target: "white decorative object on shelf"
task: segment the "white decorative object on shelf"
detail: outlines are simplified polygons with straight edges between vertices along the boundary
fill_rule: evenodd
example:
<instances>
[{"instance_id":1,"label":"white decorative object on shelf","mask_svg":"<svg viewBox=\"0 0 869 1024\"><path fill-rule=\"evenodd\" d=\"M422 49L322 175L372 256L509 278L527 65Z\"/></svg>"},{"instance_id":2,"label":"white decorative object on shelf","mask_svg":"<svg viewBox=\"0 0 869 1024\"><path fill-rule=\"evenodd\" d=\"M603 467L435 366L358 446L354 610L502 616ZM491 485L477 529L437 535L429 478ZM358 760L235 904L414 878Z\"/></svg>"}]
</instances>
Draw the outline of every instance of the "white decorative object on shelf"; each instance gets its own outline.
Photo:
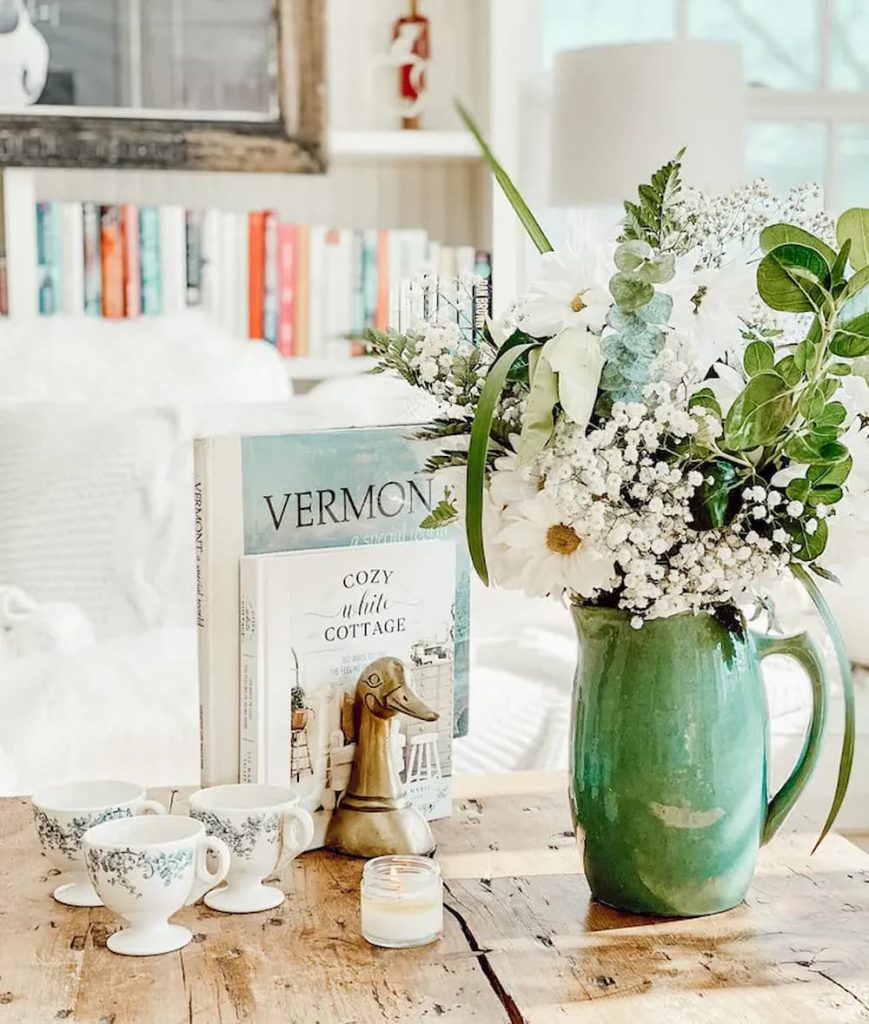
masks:
<instances>
[{"instance_id":1,"label":"white decorative object on shelf","mask_svg":"<svg viewBox=\"0 0 869 1024\"><path fill-rule=\"evenodd\" d=\"M397 130L377 131L332 131L329 136L330 155L334 158L370 158L451 159L474 160L479 159L479 150L470 134L465 131L448 131L420 130L412 132Z\"/></svg>"}]
</instances>

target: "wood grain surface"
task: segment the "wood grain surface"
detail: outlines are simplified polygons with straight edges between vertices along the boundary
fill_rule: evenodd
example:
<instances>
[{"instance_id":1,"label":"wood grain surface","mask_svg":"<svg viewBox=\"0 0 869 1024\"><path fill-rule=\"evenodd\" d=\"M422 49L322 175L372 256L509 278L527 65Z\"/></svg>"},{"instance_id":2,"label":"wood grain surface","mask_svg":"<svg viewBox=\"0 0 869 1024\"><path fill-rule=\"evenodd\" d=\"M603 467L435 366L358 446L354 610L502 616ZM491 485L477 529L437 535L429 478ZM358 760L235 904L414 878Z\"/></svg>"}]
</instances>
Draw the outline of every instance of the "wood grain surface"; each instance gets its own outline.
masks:
<instances>
[{"instance_id":1,"label":"wood grain surface","mask_svg":"<svg viewBox=\"0 0 869 1024\"><path fill-rule=\"evenodd\" d=\"M183 909L174 919L193 928L196 940L180 952L138 960L111 955L104 943L119 922L108 910L63 908L49 897L56 880L39 851L27 798L0 800L0 1023L42 1024L65 1020L91 1024L285 1022L289 1024L368 1024L372 1022L498 1022L610 1024L657 1021L820 1024L869 1020L869 857L836 835L810 858L811 836L795 833L776 840L762 854L757 879L746 904L726 914L683 922L626 916L590 901L571 830L563 776L536 773L459 779L454 818L436 825L446 889L446 926L443 940L419 951L391 951L372 948L358 934L360 862L319 852L296 859L279 879L289 898L281 908L261 914L225 916L200 905ZM175 814L185 811L184 794L157 791L153 795L172 802Z\"/></svg>"}]
</instances>

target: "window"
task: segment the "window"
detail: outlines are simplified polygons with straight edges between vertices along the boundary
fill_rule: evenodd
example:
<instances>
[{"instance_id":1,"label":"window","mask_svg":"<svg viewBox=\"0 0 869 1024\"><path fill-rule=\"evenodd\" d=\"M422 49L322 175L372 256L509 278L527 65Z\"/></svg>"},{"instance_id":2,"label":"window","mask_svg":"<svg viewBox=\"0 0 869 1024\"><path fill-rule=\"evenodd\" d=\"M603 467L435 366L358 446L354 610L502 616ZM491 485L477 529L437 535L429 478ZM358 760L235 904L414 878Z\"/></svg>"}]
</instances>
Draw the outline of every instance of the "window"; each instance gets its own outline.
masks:
<instances>
[{"instance_id":1,"label":"window","mask_svg":"<svg viewBox=\"0 0 869 1024\"><path fill-rule=\"evenodd\" d=\"M862 0L787 0L787 4L763 0L609 0L546 0L544 7L544 62L550 67L556 51L580 46L657 40L683 37L727 40L742 43L746 80L749 89L745 160L747 177L766 176L780 191L800 182L817 181L825 186L827 207L835 211L865 200L869 163L869 4Z\"/></svg>"}]
</instances>

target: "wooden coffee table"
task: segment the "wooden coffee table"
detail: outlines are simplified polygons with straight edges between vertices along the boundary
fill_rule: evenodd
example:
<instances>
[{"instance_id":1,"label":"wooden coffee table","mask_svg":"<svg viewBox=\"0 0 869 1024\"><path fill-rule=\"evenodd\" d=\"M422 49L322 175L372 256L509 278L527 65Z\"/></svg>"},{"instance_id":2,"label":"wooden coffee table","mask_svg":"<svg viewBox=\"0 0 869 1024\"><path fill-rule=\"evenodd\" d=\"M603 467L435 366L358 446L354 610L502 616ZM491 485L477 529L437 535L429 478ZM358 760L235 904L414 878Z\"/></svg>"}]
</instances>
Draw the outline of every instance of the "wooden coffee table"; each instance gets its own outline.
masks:
<instances>
[{"instance_id":1,"label":"wooden coffee table","mask_svg":"<svg viewBox=\"0 0 869 1024\"><path fill-rule=\"evenodd\" d=\"M48 896L55 882L39 850L26 798L0 800L0 1022L116 1024L210 1024L251 1021L261 1024L317 1024L527 1022L740 1024L744 1022L818 1024L869 1021L869 857L839 836L831 836L813 858L809 834L786 834L763 852L757 877L745 906L705 919L665 921L622 914L591 902L571 833L564 775L525 773L460 778L453 819L436 824L446 888L446 929L442 941L415 951L373 949L358 934L360 862L317 852L294 861L280 880L289 898L279 910L244 916L224 916L200 905L184 909L176 919L194 929L195 941L182 951L141 960L111 955L104 943L118 922L109 911L63 908ZM183 813L184 793L154 792Z\"/></svg>"}]
</instances>

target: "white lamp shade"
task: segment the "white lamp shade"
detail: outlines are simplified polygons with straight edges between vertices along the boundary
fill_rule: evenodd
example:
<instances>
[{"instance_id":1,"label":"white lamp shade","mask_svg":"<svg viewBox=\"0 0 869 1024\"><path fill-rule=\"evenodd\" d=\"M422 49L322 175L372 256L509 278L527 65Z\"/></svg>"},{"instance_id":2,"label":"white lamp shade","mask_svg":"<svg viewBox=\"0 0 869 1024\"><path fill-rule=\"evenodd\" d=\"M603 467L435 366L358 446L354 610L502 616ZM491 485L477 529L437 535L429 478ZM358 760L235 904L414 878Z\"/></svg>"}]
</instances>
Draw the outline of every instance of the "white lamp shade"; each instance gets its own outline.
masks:
<instances>
[{"instance_id":1,"label":"white lamp shade","mask_svg":"<svg viewBox=\"0 0 869 1024\"><path fill-rule=\"evenodd\" d=\"M649 180L651 173L686 146L682 179L688 184L712 192L727 191L743 182L743 137L745 93L740 46L733 43L684 41L593 47L559 53L555 61L551 136L550 195L551 205L574 207L606 204L635 197L638 184Z\"/></svg>"}]
</instances>

